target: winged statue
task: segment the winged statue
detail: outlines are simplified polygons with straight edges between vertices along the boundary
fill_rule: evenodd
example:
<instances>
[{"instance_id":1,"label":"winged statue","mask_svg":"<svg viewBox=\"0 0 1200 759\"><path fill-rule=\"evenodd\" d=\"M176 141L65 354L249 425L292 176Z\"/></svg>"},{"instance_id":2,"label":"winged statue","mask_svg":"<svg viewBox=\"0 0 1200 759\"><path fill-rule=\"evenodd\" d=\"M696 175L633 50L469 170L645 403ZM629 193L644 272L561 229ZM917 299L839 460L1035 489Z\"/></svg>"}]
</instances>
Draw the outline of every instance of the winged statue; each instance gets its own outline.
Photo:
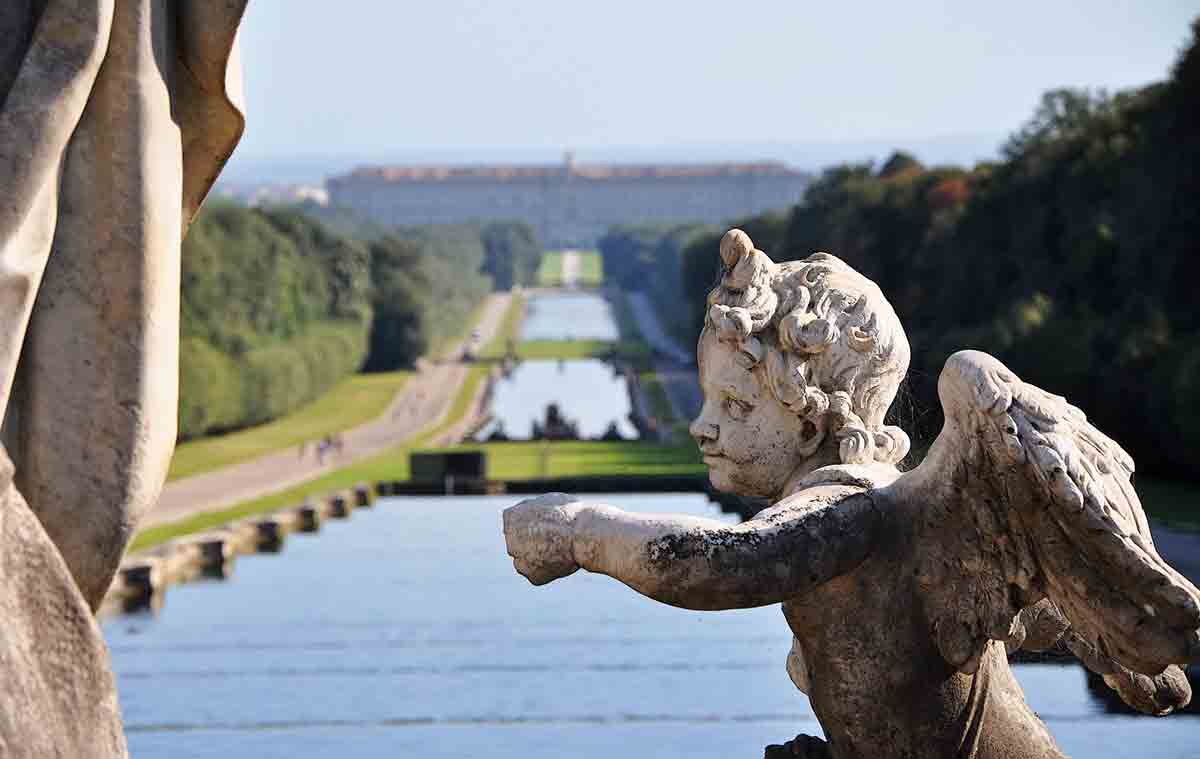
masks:
<instances>
[{"instance_id":1,"label":"winged statue","mask_svg":"<svg viewBox=\"0 0 1200 759\"><path fill-rule=\"evenodd\" d=\"M714 610L780 604L794 638L786 669L795 685L808 695L825 737L801 736L767 750L767 755L852 759L896 757L995 759L1064 757L1047 728L1027 704L1007 660L1015 649L1067 648L1135 709L1161 715L1187 704L1192 694L1181 666L1200 661L1200 591L1159 557L1132 481L1134 460L1066 400L1023 382L997 359L975 350L951 355L937 383L946 423L922 462L907 472L898 467L910 449L907 434L884 421L909 364L910 348L896 314L876 285L834 256L820 253L777 265L738 229L721 240L722 278L711 294L697 352L704 407L690 428L717 489L769 500L773 505L739 525L688 516L641 515L555 493L524 501L502 515L507 546L517 571L539 586L582 569L612 577L656 601L687 609Z\"/></svg>"}]
</instances>

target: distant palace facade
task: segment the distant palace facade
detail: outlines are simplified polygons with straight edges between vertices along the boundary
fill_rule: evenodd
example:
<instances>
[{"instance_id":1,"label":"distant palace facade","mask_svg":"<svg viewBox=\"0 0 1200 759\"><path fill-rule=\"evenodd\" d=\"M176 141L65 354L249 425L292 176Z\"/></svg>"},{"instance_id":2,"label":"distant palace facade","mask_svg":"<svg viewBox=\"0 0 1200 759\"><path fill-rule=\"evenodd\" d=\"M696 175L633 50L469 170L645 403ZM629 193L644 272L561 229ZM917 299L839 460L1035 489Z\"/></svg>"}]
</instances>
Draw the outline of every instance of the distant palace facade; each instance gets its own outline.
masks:
<instances>
[{"instance_id":1,"label":"distant palace facade","mask_svg":"<svg viewBox=\"0 0 1200 759\"><path fill-rule=\"evenodd\" d=\"M720 223L774 209L782 209L799 202L811 176L778 162L640 165L575 164L569 154L562 165L422 166L364 167L326 182L331 204L363 212L373 220L390 225L464 222L476 220L523 220L535 227L546 247L591 247L614 224L661 221L694 221Z\"/></svg>"}]
</instances>

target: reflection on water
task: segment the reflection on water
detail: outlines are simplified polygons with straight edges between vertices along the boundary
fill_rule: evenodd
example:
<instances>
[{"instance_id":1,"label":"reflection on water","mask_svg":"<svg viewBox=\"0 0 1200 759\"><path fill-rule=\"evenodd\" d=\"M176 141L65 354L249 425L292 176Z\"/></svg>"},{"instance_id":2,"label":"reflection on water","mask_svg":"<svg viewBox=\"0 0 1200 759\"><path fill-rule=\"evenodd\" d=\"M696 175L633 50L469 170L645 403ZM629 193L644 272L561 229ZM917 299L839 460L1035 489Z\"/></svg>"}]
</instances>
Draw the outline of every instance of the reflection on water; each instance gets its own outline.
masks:
<instances>
[{"instance_id":1,"label":"reflection on water","mask_svg":"<svg viewBox=\"0 0 1200 759\"><path fill-rule=\"evenodd\" d=\"M622 438L636 438L638 434L628 419L631 409L627 384L624 378L616 374L611 366L594 359L566 361L530 361L519 364L508 377L499 380L493 388L492 408L493 422L480 433L483 438L499 425L511 438L527 438L531 436L533 421L543 419L547 405L555 402L567 418L578 423L579 436L583 438L599 438L614 422Z\"/></svg>"},{"instance_id":2,"label":"reflection on water","mask_svg":"<svg viewBox=\"0 0 1200 759\"><path fill-rule=\"evenodd\" d=\"M512 497L384 499L345 522L328 522L318 535L291 535L282 555L243 557L233 580L173 588L159 615L106 621L133 757L292 758L476 757L524 759L567 756L584 759L616 756L758 757L764 744L819 729L805 699L789 682L783 666L791 637L777 608L714 613L686 612L649 601L608 578L581 573L536 590L512 571L501 537L499 513ZM1200 720L1185 715L1157 719L1108 715L1088 693L1082 670L1074 666L1020 665L1017 671L1033 706L1049 723L1064 750L1076 757L1194 758ZM718 516L700 495L603 496L621 508Z\"/></svg>"},{"instance_id":3,"label":"reflection on water","mask_svg":"<svg viewBox=\"0 0 1200 759\"><path fill-rule=\"evenodd\" d=\"M618 341L618 332L611 308L607 301L598 295L583 293L556 294L538 295L530 299L521 335L523 340L597 340Z\"/></svg>"}]
</instances>

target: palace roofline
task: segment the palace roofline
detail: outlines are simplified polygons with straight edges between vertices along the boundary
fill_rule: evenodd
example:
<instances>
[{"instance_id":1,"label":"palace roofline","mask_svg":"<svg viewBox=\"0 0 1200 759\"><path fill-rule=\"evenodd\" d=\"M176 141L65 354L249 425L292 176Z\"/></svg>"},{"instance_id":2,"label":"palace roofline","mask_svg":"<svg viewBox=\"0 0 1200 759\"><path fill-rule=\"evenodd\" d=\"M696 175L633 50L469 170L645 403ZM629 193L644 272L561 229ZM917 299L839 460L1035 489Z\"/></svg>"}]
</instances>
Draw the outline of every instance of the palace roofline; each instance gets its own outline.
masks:
<instances>
[{"instance_id":1,"label":"palace roofline","mask_svg":"<svg viewBox=\"0 0 1200 759\"><path fill-rule=\"evenodd\" d=\"M378 182L383 183L438 182L460 180L483 180L504 181L574 177L589 180L690 178L752 176L804 176L808 174L777 161L754 162L634 164L577 164L572 162L540 165L507 165L501 164L447 165L367 166L360 167L347 174L331 178L330 183Z\"/></svg>"}]
</instances>

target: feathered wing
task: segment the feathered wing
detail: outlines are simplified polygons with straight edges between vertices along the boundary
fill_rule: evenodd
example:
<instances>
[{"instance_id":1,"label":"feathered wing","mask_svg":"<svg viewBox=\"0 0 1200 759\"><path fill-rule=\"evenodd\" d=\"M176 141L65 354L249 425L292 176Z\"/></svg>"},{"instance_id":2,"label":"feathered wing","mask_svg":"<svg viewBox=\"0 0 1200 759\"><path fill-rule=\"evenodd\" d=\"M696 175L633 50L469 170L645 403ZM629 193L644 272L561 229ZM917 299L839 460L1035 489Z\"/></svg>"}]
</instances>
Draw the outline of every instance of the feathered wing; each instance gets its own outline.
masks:
<instances>
[{"instance_id":1,"label":"feathered wing","mask_svg":"<svg viewBox=\"0 0 1200 759\"><path fill-rule=\"evenodd\" d=\"M934 545L945 546L945 553L923 560L922 580L933 598L931 608L939 647L949 663L970 671L988 638L1019 645L1036 606L1065 620L1064 641L1091 667L1118 680L1125 673L1155 677L1171 666L1200 660L1200 591L1158 556L1144 513L1130 480L1135 464L1122 448L1090 424L1082 412L1064 400L1021 381L995 358L974 350L952 355L939 379L939 393L947 421L924 463L896 484L913 498L931 499L922 530L946 531Z\"/></svg>"}]
</instances>

